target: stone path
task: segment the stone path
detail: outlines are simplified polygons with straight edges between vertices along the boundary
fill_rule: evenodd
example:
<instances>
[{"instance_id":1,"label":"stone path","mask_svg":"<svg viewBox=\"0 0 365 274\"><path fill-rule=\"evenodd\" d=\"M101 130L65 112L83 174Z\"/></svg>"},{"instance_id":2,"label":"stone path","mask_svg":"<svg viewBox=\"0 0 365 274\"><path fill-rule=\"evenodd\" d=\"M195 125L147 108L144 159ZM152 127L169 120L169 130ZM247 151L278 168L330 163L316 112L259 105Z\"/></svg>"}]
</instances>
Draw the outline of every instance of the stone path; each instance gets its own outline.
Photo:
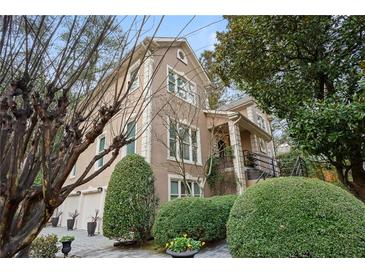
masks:
<instances>
[{"instance_id":1,"label":"stone path","mask_svg":"<svg viewBox=\"0 0 365 274\"><path fill-rule=\"evenodd\" d=\"M75 240L72 243L72 249L69 255L78 257L107 258L121 258L125 257L132 258L164 258L162 257L171 258L166 253L157 251L153 246L147 247L113 247L114 241L107 238L101 235L97 235L93 237L88 237L86 230L79 230L67 231L67 229L63 227L46 227L41 231L41 235L56 234L59 239L63 236L67 235L74 236ZM227 244L223 241L207 247L201 250L202 251L195 256L202 258L224 258L231 257L229 254ZM62 257L63 255L60 250L56 257Z\"/></svg>"}]
</instances>

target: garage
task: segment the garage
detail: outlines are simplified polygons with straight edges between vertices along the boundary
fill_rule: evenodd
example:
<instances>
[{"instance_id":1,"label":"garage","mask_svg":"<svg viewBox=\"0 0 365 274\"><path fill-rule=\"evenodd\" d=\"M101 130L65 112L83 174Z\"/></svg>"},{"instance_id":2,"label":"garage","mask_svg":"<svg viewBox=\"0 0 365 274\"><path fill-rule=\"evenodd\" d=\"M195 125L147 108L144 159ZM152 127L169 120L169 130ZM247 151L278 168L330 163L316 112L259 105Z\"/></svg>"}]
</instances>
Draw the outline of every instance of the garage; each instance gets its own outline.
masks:
<instances>
[{"instance_id":1,"label":"garage","mask_svg":"<svg viewBox=\"0 0 365 274\"><path fill-rule=\"evenodd\" d=\"M67 225L67 219L70 219L69 213L73 213L76 209L79 213L79 207L80 197L81 195L74 194L66 198L60 209L63 213L60 217L60 225L66 227ZM79 227L79 218L77 218L74 227L77 228Z\"/></svg>"}]
</instances>

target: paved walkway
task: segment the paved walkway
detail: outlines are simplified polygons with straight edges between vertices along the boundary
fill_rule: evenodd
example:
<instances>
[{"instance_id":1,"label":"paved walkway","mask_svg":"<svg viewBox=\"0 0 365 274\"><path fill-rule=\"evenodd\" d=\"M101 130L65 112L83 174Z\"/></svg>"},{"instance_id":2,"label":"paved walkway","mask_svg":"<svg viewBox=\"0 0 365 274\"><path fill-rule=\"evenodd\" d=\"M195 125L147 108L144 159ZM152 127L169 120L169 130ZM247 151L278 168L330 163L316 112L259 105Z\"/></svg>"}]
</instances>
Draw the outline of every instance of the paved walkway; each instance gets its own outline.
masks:
<instances>
[{"instance_id":1,"label":"paved walkway","mask_svg":"<svg viewBox=\"0 0 365 274\"><path fill-rule=\"evenodd\" d=\"M109 239L101 235L97 235L93 237L87 237L87 231L83 230L79 230L67 231L67 229L63 227L46 227L41 231L41 235L56 234L59 239L63 236L68 235L76 237L72 244L72 249L69 255L79 257L90 257L120 258L124 257L133 258L149 258L153 257L160 258L164 257L169 258L171 257L166 254L159 251L152 245L144 247L114 247L113 245L115 241ZM230 257L227 245L224 240L214 245L209 246L201 250L201 252L196 255L196 257L207 258L225 258ZM62 257L63 255L60 250L56 257Z\"/></svg>"}]
</instances>

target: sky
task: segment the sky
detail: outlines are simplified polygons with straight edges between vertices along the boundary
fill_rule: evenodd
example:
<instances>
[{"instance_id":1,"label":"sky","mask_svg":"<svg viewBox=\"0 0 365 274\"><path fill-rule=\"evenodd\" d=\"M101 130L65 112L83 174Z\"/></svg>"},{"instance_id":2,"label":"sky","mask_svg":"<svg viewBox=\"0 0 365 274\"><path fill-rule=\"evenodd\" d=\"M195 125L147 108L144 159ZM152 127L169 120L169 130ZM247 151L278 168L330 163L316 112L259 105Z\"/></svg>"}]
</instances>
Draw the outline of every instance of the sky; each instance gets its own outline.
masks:
<instances>
[{"instance_id":1,"label":"sky","mask_svg":"<svg viewBox=\"0 0 365 274\"><path fill-rule=\"evenodd\" d=\"M214 44L216 41L216 32L225 30L227 22L222 16L165 16L160 27L159 28L156 36L169 37L174 37L178 35L186 25L186 27L179 36L185 36L198 57L204 50L214 49ZM151 36L156 28L162 16L151 16L148 20L145 28L145 32L142 39L146 36ZM134 17L129 17L124 20L123 25L127 28L129 27ZM188 23L192 18L192 22ZM138 20L143 18L141 16Z\"/></svg>"}]
</instances>

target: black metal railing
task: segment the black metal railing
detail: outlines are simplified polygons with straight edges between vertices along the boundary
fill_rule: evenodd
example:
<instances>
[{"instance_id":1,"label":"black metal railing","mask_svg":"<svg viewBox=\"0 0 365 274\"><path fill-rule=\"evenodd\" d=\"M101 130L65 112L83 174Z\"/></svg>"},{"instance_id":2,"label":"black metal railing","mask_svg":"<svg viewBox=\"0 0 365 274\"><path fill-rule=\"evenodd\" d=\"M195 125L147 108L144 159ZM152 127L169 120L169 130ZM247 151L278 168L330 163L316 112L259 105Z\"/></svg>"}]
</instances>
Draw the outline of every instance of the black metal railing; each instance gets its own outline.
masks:
<instances>
[{"instance_id":1,"label":"black metal railing","mask_svg":"<svg viewBox=\"0 0 365 274\"><path fill-rule=\"evenodd\" d=\"M308 172L305 160L299 156L296 159L294 166L291 172L291 176L301 176L308 177Z\"/></svg>"},{"instance_id":2,"label":"black metal railing","mask_svg":"<svg viewBox=\"0 0 365 274\"><path fill-rule=\"evenodd\" d=\"M263 154L258 153L254 153L247 150L243 151L244 162L245 166L251 167L259 170L265 173L265 177L272 176L270 177L275 177L280 176L278 163L277 163L276 159L273 158Z\"/></svg>"}]
</instances>

